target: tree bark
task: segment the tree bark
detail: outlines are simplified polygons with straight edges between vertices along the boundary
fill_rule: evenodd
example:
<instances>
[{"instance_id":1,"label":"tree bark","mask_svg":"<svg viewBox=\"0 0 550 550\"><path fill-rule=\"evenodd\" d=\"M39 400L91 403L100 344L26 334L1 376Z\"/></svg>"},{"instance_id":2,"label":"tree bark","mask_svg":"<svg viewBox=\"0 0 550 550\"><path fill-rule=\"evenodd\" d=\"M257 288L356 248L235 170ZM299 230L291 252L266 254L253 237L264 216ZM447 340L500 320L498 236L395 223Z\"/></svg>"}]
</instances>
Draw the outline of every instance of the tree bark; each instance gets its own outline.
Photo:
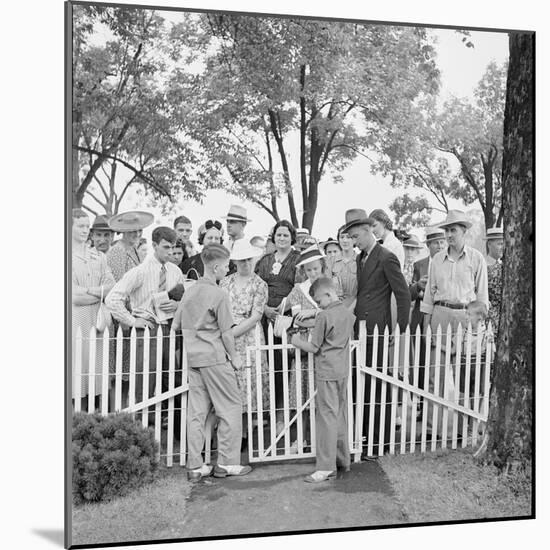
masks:
<instances>
[{"instance_id":1,"label":"tree bark","mask_svg":"<svg viewBox=\"0 0 550 550\"><path fill-rule=\"evenodd\" d=\"M527 468L532 457L532 416L534 367L533 342L533 166L534 42L534 33L511 33L504 128L503 178L504 235L505 247L503 262L503 289L499 331L497 338L496 355L492 377L492 385L487 433L487 446L483 458L506 471Z\"/></svg>"}]
</instances>

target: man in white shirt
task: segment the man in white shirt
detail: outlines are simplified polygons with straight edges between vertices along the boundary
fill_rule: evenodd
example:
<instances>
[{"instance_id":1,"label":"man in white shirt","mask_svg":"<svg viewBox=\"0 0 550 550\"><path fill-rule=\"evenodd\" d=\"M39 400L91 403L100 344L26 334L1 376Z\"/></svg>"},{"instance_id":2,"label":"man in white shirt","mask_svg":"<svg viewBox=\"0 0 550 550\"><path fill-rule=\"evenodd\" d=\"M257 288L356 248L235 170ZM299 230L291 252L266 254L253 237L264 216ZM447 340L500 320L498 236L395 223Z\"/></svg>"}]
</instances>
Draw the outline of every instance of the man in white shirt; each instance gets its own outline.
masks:
<instances>
[{"instance_id":1,"label":"man in white shirt","mask_svg":"<svg viewBox=\"0 0 550 550\"><path fill-rule=\"evenodd\" d=\"M163 334L163 352L162 357L163 371L167 371L168 365L169 334L173 315L177 308L178 303L168 297L167 293L177 285L184 283L184 277L180 269L169 260L176 240L176 232L168 227L156 227L152 234L153 254L149 256L139 265L129 270L115 285L106 297L105 302L112 314L120 323L123 328L125 336L129 336L131 327L135 327L137 339L136 350L136 376L135 393L136 403L154 395L156 375L156 336L159 326ZM145 327L151 329L149 361L149 396L143 396L143 352L144 340L143 336ZM154 293L159 296L156 307L153 300ZM130 311L125 306L129 299ZM167 378L167 372L163 372L163 378Z\"/></svg>"}]
</instances>

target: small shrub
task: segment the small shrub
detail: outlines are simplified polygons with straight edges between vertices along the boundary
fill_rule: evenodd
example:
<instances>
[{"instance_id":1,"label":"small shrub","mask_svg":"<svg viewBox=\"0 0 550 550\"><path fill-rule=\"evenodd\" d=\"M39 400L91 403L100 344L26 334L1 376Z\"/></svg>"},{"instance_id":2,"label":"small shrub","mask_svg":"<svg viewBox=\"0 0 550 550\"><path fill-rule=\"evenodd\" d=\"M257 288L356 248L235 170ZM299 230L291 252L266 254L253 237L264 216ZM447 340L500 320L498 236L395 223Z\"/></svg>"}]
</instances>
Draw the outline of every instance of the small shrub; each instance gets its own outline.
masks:
<instances>
[{"instance_id":1,"label":"small shrub","mask_svg":"<svg viewBox=\"0 0 550 550\"><path fill-rule=\"evenodd\" d=\"M125 495L132 490L152 481L158 468L157 455L158 446L151 429L145 428L128 414L124 413L108 416L98 414L75 413L73 417L72 438L72 448L73 470L72 474L73 490L73 499L76 505L86 502L108 501L115 497Z\"/></svg>"}]
</instances>

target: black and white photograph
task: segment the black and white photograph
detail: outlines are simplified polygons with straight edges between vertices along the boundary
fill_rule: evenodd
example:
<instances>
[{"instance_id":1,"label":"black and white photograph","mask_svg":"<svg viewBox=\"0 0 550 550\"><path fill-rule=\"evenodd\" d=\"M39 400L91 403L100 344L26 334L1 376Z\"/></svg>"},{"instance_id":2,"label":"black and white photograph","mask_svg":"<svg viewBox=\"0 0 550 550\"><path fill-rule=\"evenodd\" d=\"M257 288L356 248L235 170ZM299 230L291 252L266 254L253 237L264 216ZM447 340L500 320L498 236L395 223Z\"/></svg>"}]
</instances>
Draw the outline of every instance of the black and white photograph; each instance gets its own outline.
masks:
<instances>
[{"instance_id":1,"label":"black and white photograph","mask_svg":"<svg viewBox=\"0 0 550 550\"><path fill-rule=\"evenodd\" d=\"M273 534L533 516L533 182L534 33L530 32L437 27L266 14L182 10L76 2L67 4L67 36L70 61L70 150L68 154L71 293L69 358L70 490L69 546Z\"/></svg>"},{"instance_id":2,"label":"black and white photograph","mask_svg":"<svg viewBox=\"0 0 550 550\"><path fill-rule=\"evenodd\" d=\"M43 281L32 283L25 268L12 267L14 297L33 288L46 298L13 325L22 336L15 353L44 372L31 383L41 397L24 396L23 366L7 391L18 397L4 421L13 425L30 414L32 428L19 428L28 448L16 445L23 469L13 501L24 510L25 493L39 482L52 501L38 520L30 509L25 524L38 546L76 548L170 543L230 547L325 544L396 545L409 548L498 546L529 540L539 517L543 459L535 470L535 450L545 443L541 409L544 357L535 362L535 145L535 96L542 28L527 18L476 16L473 7L460 16L404 12L330 5L173 2L52 2L56 27L43 25L65 67L50 70L38 60L41 37L36 37L36 63L23 65L35 73L31 104L57 79L56 124L49 133L64 133L64 143L49 155L58 166L53 178L38 144L48 147L48 135L36 139L36 159L17 163L20 176L34 171L35 182L9 208L41 200L31 189L50 186L34 224L34 268L45 272ZM60 232L58 249L45 244L53 216ZM55 507L60 518L55 528L49 519ZM56 311L47 295L58 291Z\"/></svg>"}]
</instances>

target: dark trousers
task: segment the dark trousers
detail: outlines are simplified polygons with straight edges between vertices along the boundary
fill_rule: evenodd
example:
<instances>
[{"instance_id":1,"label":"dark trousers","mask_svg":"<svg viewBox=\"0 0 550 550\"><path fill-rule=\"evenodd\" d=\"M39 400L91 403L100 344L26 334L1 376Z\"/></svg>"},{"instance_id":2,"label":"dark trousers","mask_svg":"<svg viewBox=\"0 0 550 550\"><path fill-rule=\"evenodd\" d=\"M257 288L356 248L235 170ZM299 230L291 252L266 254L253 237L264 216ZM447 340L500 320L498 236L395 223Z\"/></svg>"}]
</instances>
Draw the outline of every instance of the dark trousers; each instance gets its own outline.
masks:
<instances>
[{"instance_id":1,"label":"dark trousers","mask_svg":"<svg viewBox=\"0 0 550 550\"><path fill-rule=\"evenodd\" d=\"M369 434L369 428L371 412L371 388L373 383L376 383L373 412L374 419L373 434L373 451L374 455L379 455L379 446L380 436L382 432L383 451L387 452L389 447L391 416L391 387L386 384L386 403L383 408L381 404L382 388L382 383L379 379L366 375L365 380L363 424L363 452L366 452ZM383 333L375 342L372 334L372 330L367 327L366 366L375 366L377 370L382 371L383 355ZM381 430L380 423L381 414L384 407L385 413L385 417L384 424ZM373 365L373 353L376 345L377 351L376 364Z\"/></svg>"}]
</instances>

